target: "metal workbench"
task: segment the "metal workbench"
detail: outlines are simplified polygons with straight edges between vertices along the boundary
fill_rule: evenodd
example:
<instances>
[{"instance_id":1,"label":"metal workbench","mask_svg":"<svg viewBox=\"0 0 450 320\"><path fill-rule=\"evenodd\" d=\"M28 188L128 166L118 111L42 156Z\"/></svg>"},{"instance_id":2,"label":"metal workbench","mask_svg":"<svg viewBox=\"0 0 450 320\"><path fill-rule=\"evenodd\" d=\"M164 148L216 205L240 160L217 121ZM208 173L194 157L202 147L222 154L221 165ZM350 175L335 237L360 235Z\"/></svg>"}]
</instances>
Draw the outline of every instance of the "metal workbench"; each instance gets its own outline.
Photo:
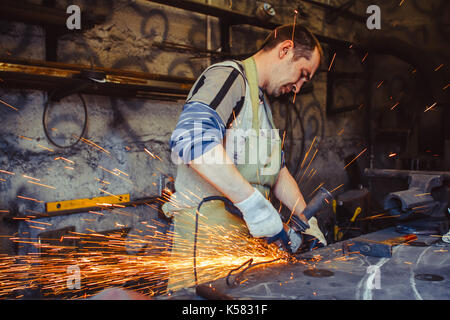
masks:
<instances>
[{"instance_id":1,"label":"metal workbench","mask_svg":"<svg viewBox=\"0 0 450 320\"><path fill-rule=\"evenodd\" d=\"M356 239L335 243L299 256L310 260L305 263L267 265L253 268L245 272L242 283L234 288L228 287L224 278L205 284L214 288L219 292L233 299L270 300L392 300L445 300L450 299L450 244L441 241L439 236L419 236L414 245L408 244L394 246L391 258L367 256L358 253L343 253L342 246ZM367 239L386 239L393 238L403 235L398 233L392 227L363 236ZM173 293L168 299L189 299L200 300L204 298L196 294L195 288L187 288ZM160 299L167 299L163 295Z\"/></svg>"}]
</instances>

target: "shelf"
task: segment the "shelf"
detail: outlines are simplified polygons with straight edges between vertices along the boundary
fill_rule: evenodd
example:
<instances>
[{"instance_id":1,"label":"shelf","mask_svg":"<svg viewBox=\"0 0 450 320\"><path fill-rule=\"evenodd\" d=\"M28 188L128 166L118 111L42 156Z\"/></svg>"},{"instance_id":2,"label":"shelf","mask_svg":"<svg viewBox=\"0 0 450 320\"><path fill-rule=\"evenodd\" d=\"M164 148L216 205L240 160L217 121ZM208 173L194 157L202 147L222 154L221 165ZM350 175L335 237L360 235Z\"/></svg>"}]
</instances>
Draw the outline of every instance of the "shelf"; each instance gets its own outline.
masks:
<instances>
[{"instance_id":1,"label":"shelf","mask_svg":"<svg viewBox=\"0 0 450 320\"><path fill-rule=\"evenodd\" d=\"M59 90L59 99L75 91L80 93L133 98L140 98L164 100L184 100L193 84L195 79L121 70L60 63L31 60L4 58L0 57L0 86L11 88L30 89L48 91ZM93 80L87 76L93 73L97 78Z\"/></svg>"},{"instance_id":2,"label":"shelf","mask_svg":"<svg viewBox=\"0 0 450 320\"><path fill-rule=\"evenodd\" d=\"M220 22L222 51L227 52L229 51L230 26L235 25L249 25L272 30L283 24L280 23L260 20L255 16L246 14L233 10L206 4L191 0L147 0L148 2L152 2L185 10L211 16L218 18ZM351 44L353 43L316 34L315 35L320 42L326 43L334 47L338 47L348 49ZM353 45L353 49L359 51L363 50L354 44Z\"/></svg>"}]
</instances>

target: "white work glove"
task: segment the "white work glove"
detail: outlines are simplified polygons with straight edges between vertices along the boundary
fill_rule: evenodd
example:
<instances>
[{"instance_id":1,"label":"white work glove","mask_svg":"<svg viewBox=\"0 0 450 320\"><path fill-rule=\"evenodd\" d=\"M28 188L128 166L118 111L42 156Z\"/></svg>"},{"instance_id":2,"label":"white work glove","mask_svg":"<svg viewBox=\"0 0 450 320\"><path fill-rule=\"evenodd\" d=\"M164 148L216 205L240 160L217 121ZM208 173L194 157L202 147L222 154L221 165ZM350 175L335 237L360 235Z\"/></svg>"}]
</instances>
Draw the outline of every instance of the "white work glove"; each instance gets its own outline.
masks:
<instances>
[{"instance_id":1,"label":"white work glove","mask_svg":"<svg viewBox=\"0 0 450 320\"><path fill-rule=\"evenodd\" d=\"M325 246L327 245L327 242L323 234L319 228L317 221L318 220L314 217L311 217L308 222L310 226L310 228L309 228L305 231L303 233L310 235L316 238Z\"/></svg>"},{"instance_id":2,"label":"white work glove","mask_svg":"<svg viewBox=\"0 0 450 320\"><path fill-rule=\"evenodd\" d=\"M276 209L272 205L255 187L253 194L249 197L241 202L234 204L242 213L250 233L252 236L257 238L262 237L271 237L276 235L282 230L283 226L280 216Z\"/></svg>"},{"instance_id":3,"label":"white work glove","mask_svg":"<svg viewBox=\"0 0 450 320\"><path fill-rule=\"evenodd\" d=\"M290 241L290 248L292 252L292 253L296 253L302 244L302 240L303 241L301 236L291 228L290 227L287 233Z\"/></svg>"}]
</instances>

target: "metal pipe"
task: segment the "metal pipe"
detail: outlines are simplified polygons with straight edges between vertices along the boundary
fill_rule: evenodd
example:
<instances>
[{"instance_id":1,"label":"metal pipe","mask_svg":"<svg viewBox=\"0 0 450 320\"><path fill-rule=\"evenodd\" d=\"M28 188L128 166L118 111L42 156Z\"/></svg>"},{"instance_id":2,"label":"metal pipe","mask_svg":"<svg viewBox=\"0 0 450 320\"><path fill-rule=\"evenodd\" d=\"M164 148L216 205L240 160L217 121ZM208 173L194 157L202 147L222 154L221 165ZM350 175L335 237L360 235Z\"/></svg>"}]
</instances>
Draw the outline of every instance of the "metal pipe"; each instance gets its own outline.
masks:
<instances>
[{"instance_id":1,"label":"metal pipe","mask_svg":"<svg viewBox=\"0 0 450 320\"><path fill-rule=\"evenodd\" d=\"M435 175L440 175L445 180L450 180L450 171L422 171L406 170L384 169L376 169L366 168L364 171L364 175L368 177L391 178L408 178L412 174Z\"/></svg>"}]
</instances>

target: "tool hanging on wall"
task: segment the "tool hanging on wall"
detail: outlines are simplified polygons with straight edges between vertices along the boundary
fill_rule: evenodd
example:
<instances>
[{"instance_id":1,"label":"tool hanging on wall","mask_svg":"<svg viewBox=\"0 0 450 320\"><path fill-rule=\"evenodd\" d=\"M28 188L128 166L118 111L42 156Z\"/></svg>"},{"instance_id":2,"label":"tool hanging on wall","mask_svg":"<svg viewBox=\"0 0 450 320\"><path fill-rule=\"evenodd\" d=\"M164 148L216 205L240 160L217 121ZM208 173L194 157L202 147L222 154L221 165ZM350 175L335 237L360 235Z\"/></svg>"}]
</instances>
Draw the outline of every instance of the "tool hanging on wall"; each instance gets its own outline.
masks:
<instances>
[{"instance_id":1,"label":"tool hanging on wall","mask_svg":"<svg viewBox=\"0 0 450 320\"><path fill-rule=\"evenodd\" d=\"M66 211L85 209L90 208L102 206L111 206L115 204L121 204L130 202L130 194L123 194L121 195L117 195L100 197L70 200L53 202L48 202L45 204L46 208L46 212L50 213L54 213Z\"/></svg>"}]
</instances>

